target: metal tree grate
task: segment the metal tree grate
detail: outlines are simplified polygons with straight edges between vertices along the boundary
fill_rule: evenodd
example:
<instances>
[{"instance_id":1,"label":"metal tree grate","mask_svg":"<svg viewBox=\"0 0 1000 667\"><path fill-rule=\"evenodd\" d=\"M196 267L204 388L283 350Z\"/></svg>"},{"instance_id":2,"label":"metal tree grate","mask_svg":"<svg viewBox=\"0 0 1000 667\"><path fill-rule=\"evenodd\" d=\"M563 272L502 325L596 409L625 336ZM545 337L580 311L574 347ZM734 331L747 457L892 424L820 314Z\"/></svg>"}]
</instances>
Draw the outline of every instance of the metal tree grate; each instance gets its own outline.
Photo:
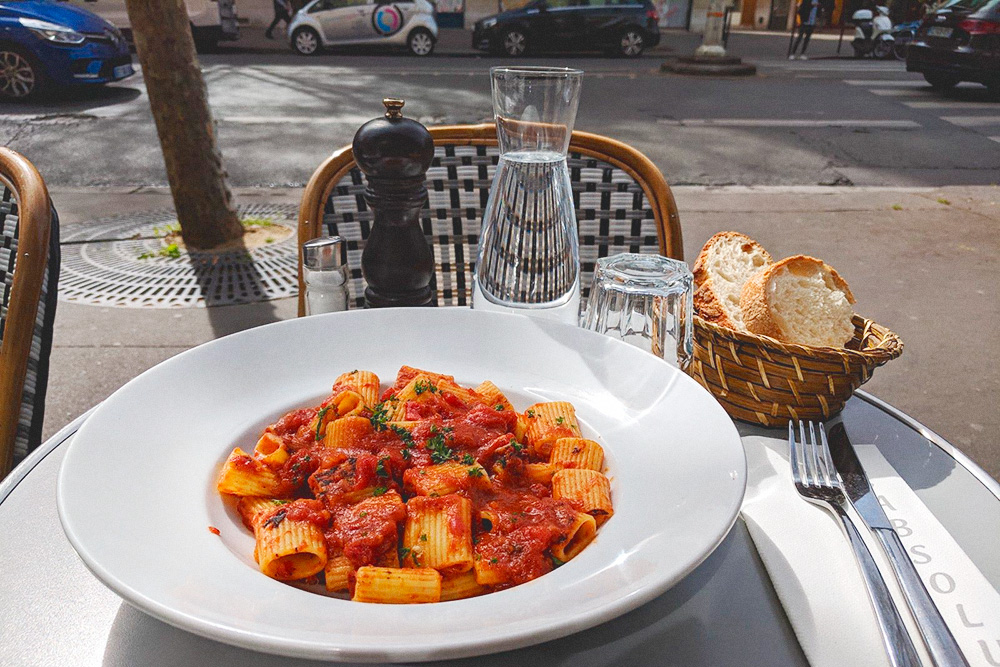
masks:
<instances>
[{"instance_id":1,"label":"metal tree grate","mask_svg":"<svg viewBox=\"0 0 1000 667\"><path fill-rule=\"evenodd\" d=\"M59 299L67 302L105 306L159 308L203 307L257 302L297 295L297 236L293 233L288 239L250 250L215 254L203 253L184 253L178 258L158 256L140 259L144 253L155 253L164 246L153 229L176 222L176 213L171 209L112 217L81 225L81 229L63 236ZM252 205L237 207L240 218L261 217L295 227L296 207L292 205Z\"/></svg>"}]
</instances>

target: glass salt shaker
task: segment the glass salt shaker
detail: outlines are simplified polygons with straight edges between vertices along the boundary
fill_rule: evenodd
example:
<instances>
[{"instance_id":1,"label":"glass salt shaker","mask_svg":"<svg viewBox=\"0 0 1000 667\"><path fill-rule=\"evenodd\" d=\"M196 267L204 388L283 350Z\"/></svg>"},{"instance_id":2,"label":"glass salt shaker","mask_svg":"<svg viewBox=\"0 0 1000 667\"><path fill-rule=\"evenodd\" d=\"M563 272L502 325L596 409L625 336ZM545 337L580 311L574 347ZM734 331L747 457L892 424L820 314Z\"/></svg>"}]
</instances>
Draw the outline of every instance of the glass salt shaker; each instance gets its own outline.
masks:
<instances>
[{"instance_id":1,"label":"glass salt shaker","mask_svg":"<svg viewBox=\"0 0 1000 667\"><path fill-rule=\"evenodd\" d=\"M349 301L348 268L346 264L346 245L341 236L315 238L302 245L303 267L303 275L305 286L306 315L347 311Z\"/></svg>"}]
</instances>

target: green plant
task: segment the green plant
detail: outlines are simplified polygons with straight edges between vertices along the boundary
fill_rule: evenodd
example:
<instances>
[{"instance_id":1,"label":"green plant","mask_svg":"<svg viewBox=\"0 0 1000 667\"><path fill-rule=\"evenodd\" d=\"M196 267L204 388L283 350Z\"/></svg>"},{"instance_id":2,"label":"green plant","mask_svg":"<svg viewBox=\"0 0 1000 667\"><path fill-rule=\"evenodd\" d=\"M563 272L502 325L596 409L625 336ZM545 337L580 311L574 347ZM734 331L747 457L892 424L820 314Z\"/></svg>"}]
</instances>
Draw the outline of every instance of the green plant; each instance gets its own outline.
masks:
<instances>
[{"instance_id":1,"label":"green plant","mask_svg":"<svg viewBox=\"0 0 1000 667\"><path fill-rule=\"evenodd\" d=\"M276 224L274 220L268 218L248 217L241 220L242 225L245 227L264 227L264 228L276 226Z\"/></svg>"},{"instance_id":2,"label":"green plant","mask_svg":"<svg viewBox=\"0 0 1000 667\"><path fill-rule=\"evenodd\" d=\"M145 252L139 255L137 259L149 259L159 257L164 257L176 259L180 257L181 253L180 249L177 243L171 243L155 251L149 252Z\"/></svg>"},{"instance_id":3,"label":"green plant","mask_svg":"<svg viewBox=\"0 0 1000 667\"><path fill-rule=\"evenodd\" d=\"M898 211L903 210L903 209L902 205L898 204L893 204L892 207L893 210Z\"/></svg>"},{"instance_id":4,"label":"green plant","mask_svg":"<svg viewBox=\"0 0 1000 667\"><path fill-rule=\"evenodd\" d=\"M950 205L951 203L949 200L943 197L939 197L938 199L937 197L937 202L944 205Z\"/></svg>"}]
</instances>

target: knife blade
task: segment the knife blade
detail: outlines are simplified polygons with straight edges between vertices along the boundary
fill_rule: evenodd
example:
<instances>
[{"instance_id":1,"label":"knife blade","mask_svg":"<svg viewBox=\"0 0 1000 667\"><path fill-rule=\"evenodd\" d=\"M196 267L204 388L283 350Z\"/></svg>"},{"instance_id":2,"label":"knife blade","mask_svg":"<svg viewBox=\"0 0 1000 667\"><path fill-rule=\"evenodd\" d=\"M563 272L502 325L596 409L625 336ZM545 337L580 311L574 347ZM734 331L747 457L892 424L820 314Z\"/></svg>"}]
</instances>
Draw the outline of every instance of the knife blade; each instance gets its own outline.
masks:
<instances>
[{"instance_id":1,"label":"knife blade","mask_svg":"<svg viewBox=\"0 0 1000 667\"><path fill-rule=\"evenodd\" d=\"M836 423L828 428L829 443L834 464L841 477L846 494L870 531L874 534L885 553L934 663L938 667L969 667L948 627L921 580L900 539L882 508L853 446L848 437L843 423Z\"/></svg>"}]
</instances>

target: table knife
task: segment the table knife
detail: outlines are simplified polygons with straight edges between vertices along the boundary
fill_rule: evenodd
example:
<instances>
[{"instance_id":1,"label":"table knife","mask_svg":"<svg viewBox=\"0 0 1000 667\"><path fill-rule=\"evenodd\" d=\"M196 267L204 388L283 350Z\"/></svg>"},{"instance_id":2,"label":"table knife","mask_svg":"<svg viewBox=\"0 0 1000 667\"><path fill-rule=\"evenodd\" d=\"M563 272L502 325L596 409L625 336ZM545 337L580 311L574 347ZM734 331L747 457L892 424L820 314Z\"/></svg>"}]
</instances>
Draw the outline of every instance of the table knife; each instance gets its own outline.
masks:
<instances>
[{"instance_id":1,"label":"table knife","mask_svg":"<svg viewBox=\"0 0 1000 667\"><path fill-rule=\"evenodd\" d=\"M953 636L922 582L899 537L893 528L879 502L842 423L836 423L828 427L829 444L834 463L843 481L845 490L855 509L878 540L886 555L934 663L938 667L969 667Z\"/></svg>"}]
</instances>

